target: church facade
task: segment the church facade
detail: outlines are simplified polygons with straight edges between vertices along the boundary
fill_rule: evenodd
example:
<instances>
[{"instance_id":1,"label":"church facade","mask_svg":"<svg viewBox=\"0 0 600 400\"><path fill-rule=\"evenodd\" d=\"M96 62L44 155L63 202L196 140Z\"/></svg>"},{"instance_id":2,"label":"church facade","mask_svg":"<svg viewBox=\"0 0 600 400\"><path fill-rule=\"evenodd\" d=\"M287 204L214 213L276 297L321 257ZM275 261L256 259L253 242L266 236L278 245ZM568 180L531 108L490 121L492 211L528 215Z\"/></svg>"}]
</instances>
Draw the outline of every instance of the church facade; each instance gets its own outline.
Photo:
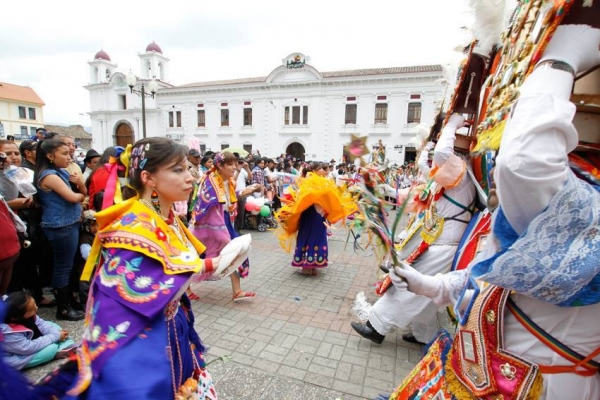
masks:
<instances>
[{"instance_id":1,"label":"church facade","mask_svg":"<svg viewBox=\"0 0 600 400\"><path fill-rule=\"evenodd\" d=\"M434 65L321 72L309 63L309 58L299 52L290 54L266 76L242 79L192 83L175 86L170 84L168 60L154 41L140 55L140 70L136 90L144 83L146 92L149 81L155 79L159 87L154 97L145 97L146 137L165 136L203 151L216 151L230 147L273 157L286 153L307 160L341 160L343 147L349 143L352 134L367 137L367 145L374 148L380 139L386 146L386 154L391 161L399 164L413 159L416 151L412 142L417 124L431 125L445 89L439 82L444 78L442 66ZM141 96L131 92L123 72L118 71L106 52L100 50L89 64L91 81L86 87L90 93L92 130L95 148L100 149L115 145L125 145L143 137Z\"/></svg>"}]
</instances>

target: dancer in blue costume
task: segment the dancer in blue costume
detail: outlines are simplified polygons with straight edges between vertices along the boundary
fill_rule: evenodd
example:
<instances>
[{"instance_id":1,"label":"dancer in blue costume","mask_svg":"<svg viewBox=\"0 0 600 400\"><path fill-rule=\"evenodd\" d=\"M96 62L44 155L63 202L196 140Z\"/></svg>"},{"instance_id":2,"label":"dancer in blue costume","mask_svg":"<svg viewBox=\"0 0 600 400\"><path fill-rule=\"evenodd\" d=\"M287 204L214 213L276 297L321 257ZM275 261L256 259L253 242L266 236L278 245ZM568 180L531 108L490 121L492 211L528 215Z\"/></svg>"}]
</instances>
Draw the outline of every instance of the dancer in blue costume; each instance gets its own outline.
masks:
<instances>
[{"instance_id":1,"label":"dancer in blue costume","mask_svg":"<svg viewBox=\"0 0 600 400\"><path fill-rule=\"evenodd\" d=\"M300 219L297 238L296 245L291 265L295 267L301 267L303 273L311 275L316 275L316 268L325 268L328 264L328 249L326 219L322 208L312 205L302 212ZM313 173L322 177L326 177L326 173L321 163L313 163L310 168L306 168L303 172L304 177L309 173ZM302 180L300 185L302 189Z\"/></svg>"},{"instance_id":2,"label":"dancer in blue costume","mask_svg":"<svg viewBox=\"0 0 600 400\"><path fill-rule=\"evenodd\" d=\"M204 252L204 247L172 213L173 202L187 199L193 187L193 178L187 169L186 148L166 138L149 138L137 142L133 147L128 165L129 184L137 191L138 196L96 214L99 230L86 266L82 279L89 279L91 272L95 269L87 306L85 333L77 355L78 369L75 383L70 385L66 398L99 399L170 399L195 394L202 399L216 399L216 393L202 357L204 347L194 328L194 317L189 301L184 294L194 272L207 278L213 274L227 273L227 267L239 262L239 256L246 258L249 247L248 237L232 241L217 257L200 260L199 253ZM64 367L65 375L70 368Z\"/></svg>"}]
</instances>

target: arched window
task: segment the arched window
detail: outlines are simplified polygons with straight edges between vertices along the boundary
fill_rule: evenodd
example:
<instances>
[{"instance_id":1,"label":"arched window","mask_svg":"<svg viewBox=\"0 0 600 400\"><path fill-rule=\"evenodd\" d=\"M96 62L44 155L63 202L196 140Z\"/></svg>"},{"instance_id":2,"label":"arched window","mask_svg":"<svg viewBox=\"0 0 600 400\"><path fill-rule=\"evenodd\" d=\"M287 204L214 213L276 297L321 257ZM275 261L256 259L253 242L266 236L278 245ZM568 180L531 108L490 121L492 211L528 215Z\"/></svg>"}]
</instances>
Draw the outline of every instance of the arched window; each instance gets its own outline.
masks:
<instances>
[{"instance_id":1,"label":"arched window","mask_svg":"<svg viewBox=\"0 0 600 400\"><path fill-rule=\"evenodd\" d=\"M99 71L98 67L95 67L94 70L93 82L91 83L98 83L99 79L98 80L99 76Z\"/></svg>"},{"instance_id":2,"label":"arched window","mask_svg":"<svg viewBox=\"0 0 600 400\"><path fill-rule=\"evenodd\" d=\"M164 80L165 79L164 72L164 66L162 62L158 64L159 70L159 74L160 80Z\"/></svg>"},{"instance_id":3,"label":"arched window","mask_svg":"<svg viewBox=\"0 0 600 400\"><path fill-rule=\"evenodd\" d=\"M106 71L106 80L108 81L110 78L111 74L111 70L107 68Z\"/></svg>"}]
</instances>

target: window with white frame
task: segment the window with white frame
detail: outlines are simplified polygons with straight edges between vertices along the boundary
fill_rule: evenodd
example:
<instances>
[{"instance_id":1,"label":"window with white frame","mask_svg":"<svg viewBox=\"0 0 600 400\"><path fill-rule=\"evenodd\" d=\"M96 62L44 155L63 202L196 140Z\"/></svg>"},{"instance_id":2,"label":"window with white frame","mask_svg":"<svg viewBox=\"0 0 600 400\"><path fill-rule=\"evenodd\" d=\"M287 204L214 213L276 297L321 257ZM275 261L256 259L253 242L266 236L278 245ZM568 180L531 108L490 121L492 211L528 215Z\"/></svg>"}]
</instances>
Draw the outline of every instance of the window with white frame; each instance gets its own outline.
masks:
<instances>
[{"instance_id":1,"label":"window with white frame","mask_svg":"<svg viewBox=\"0 0 600 400\"><path fill-rule=\"evenodd\" d=\"M36 120L36 109L34 108L29 107L28 109L29 119L32 120Z\"/></svg>"},{"instance_id":2,"label":"window with white frame","mask_svg":"<svg viewBox=\"0 0 600 400\"><path fill-rule=\"evenodd\" d=\"M221 103L221 108L220 112L221 118L221 127L228 127L229 125L229 114L228 103Z\"/></svg>"},{"instance_id":3,"label":"window with white frame","mask_svg":"<svg viewBox=\"0 0 600 400\"><path fill-rule=\"evenodd\" d=\"M177 127L179 127L178 128L182 126L181 111L170 111L169 114L169 126L170 128Z\"/></svg>"},{"instance_id":4,"label":"window with white frame","mask_svg":"<svg viewBox=\"0 0 600 400\"><path fill-rule=\"evenodd\" d=\"M229 125L229 109L221 109L221 126L224 127L228 127Z\"/></svg>"},{"instance_id":5,"label":"window with white frame","mask_svg":"<svg viewBox=\"0 0 600 400\"><path fill-rule=\"evenodd\" d=\"M375 106L375 112L374 123L377 124L387 124L387 118L388 104L386 103L376 103Z\"/></svg>"},{"instance_id":6,"label":"window with white frame","mask_svg":"<svg viewBox=\"0 0 600 400\"><path fill-rule=\"evenodd\" d=\"M349 124L353 125L357 123L357 110L356 97L354 96L350 96L346 98L345 113L345 122L343 122L347 125Z\"/></svg>"},{"instance_id":7,"label":"window with white frame","mask_svg":"<svg viewBox=\"0 0 600 400\"><path fill-rule=\"evenodd\" d=\"M197 107L197 126L200 127L206 127L206 116L204 108L204 104L198 104Z\"/></svg>"},{"instance_id":8,"label":"window with white frame","mask_svg":"<svg viewBox=\"0 0 600 400\"><path fill-rule=\"evenodd\" d=\"M249 108L248 106L245 106L244 110L243 108L243 120L244 126L252 126L252 108Z\"/></svg>"},{"instance_id":9,"label":"window with white frame","mask_svg":"<svg viewBox=\"0 0 600 400\"><path fill-rule=\"evenodd\" d=\"M308 125L308 105L301 106L300 104L296 106L286 106L284 110L284 125Z\"/></svg>"},{"instance_id":10,"label":"window with white frame","mask_svg":"<svg viewBox=\"0 0 600 400\"><path fill-rule=\"evenodd\" d=\"M121 110L126 110L127 108L126 94L121 94L119 95L118 96L118 109Z\"/></svg>"},{"instance_id":11,"label":"window with white frame","mask_svg":"<svg viewBox=\"0 0 600 400\"><path fill-rule=\"evenodd\" d=\"M420 123L421 119L421 114L422 104L419 102L412 102L408 104L407 121L407 123L411 124L412 123Z\"/></svg>"},{"instance_id":12,"label":"window with white frame","mask_svg":"<svg viewBox=\"0 0 600 400\"><path fill-rule=\"evenodd\" d=\"M19 116L20 119L26 119L26 107L22 106L18 106Z\"/></svg>"}]
</instances>

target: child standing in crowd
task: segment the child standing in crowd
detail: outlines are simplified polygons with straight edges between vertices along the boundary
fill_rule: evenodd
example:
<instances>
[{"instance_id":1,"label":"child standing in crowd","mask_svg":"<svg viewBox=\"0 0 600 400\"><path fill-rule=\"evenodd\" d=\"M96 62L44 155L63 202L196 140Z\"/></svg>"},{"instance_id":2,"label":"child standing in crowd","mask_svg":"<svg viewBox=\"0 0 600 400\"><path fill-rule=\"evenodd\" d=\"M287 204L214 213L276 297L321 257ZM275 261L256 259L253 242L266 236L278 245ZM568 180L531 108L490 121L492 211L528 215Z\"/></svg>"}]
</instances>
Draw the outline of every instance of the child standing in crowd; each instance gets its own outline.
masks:
<instances>
[{"instance_id":1,"label":"child standing in crowd","mask_svg":"<svg viewBox=\"0 0 600 400\"><path fill-rule=\"evenodd\" d=\"M37 308L34 298L22 291L18 291L4 297L3 299L7 307L6 323L0 323L0 329L4 337L3 351L3 357L6 362L15 369L29 368L46 363L56 358L63 358L74 352L76 345L69 337L69 333L53 322L44 320L36 314Z\"/></svg>"}]
</instances>

